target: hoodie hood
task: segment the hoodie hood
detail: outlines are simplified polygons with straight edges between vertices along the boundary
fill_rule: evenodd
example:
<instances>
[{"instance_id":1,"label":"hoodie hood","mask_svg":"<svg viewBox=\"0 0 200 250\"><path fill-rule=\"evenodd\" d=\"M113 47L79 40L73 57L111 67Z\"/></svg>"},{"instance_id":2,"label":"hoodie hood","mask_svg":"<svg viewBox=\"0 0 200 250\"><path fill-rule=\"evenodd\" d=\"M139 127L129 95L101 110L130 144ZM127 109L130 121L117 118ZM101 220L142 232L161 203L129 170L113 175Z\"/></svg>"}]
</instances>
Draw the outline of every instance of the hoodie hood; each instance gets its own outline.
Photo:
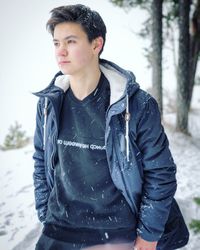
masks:
<instances>
[{"instance_id":1,"label":"hoodie hood","mask_svg":"<svg viewBox=\"0 0 200 250\"><path fill-rule=\"evenodd\" d=\"M120 99L125 95L131 96L139 89L139 85L135 82L135 77L132 72L123 69L117 65L109 61L101 59L100 62L100 68L103 73L108 80L110 84L111 95L110 100L110 105L114 104L116 102Z\"/></svg>"}]
</instances>

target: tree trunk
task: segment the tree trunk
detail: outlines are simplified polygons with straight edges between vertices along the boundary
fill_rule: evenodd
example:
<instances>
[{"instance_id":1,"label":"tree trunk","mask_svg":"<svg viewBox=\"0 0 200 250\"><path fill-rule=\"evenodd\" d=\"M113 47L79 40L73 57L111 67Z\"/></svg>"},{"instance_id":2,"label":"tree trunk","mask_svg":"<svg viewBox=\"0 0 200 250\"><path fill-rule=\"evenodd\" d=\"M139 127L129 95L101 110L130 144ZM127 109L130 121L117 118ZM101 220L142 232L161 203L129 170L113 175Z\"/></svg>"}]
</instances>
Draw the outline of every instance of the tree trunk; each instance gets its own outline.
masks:
<instances>
[{"instance_id":1,"label":"tree trunk","mask_svg":"<svg viewBox=\"0 0 200 250\"><path fill-rule=\"evenodd\" d=\"M190 69L190 65L189 61L190 51L190 43L189 26L189 22L190 4L191 4L190 0L184 1L186 0L179 0L179 51L178 70L178 74L177 97L177 122L176 126L178 130L184 133L188 133L188 118L189 108L188 104L189 100L189 91Z\"/></svg>"},{"instance_id":2,"label":"tree trunk","mask_svg":"<svg viewBox=\"0 0 200 250\"><path fill-rule=\"evenodd\" d=\"M152 20L152 79L153 95L157 101L158 103L161 114L162 115L163 110L162 89L162 12L163 0L152 0L152 5L151 9L152 13L151 12Z\"/></svg>"},{"instance_id":3,"label":"tree trunk","mask_svg":"<svg viewBox=\"0 0 200 250\"><path fill-rule=\"evenodd\" d=\"M200 0L198 0L193 14L191 27L190 46L190 75L189 88L189 92L188 109L190 108L193 90L193 89L195 82L195 76L197 67L198 59L200 51Z\"/></svg>"}]
</instances>

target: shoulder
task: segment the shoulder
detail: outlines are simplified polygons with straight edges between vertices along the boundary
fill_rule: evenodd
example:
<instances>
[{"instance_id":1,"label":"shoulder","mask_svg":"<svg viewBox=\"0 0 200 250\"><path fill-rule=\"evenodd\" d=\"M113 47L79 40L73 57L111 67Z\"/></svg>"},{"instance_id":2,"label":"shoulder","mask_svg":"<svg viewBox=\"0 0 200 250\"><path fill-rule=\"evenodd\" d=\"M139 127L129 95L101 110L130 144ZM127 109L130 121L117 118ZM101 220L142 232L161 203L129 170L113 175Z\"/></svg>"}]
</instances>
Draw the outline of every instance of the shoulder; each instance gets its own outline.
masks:
<instances>
[{"instance_id":1,"label":"shoulder","mask_svg":"<svg viewBox=\"0 0 200 250\"><path fill-rule=\"evenodd\" d=\"M130 112L133 112L137 117L146 112L153 109L154 110L158 110L158 107L157 102L153 96L151 94L144 90L140 89L138 89L138 91L131 96L130 99L129 106L130 104Z\"/></svg>"}]
</instances>

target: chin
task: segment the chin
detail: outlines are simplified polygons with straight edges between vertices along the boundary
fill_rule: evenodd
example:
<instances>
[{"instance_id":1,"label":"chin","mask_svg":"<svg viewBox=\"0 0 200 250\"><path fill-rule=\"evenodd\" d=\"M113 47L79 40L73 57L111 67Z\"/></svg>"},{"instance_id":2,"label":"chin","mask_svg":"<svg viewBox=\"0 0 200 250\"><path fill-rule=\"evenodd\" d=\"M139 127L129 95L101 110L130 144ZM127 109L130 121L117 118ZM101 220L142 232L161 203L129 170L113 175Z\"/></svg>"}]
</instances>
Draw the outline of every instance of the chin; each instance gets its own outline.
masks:
<instances>
[{"instance_id":1,"label":"chin","mask_svg":"<svg viewBox=\"0 0 200 250\"><path fill-rule=\"evenodd\" d=\"M60 68L60 71L65 75L70 75L70 71L62 68Z\"/></svg>"}]
</instances>

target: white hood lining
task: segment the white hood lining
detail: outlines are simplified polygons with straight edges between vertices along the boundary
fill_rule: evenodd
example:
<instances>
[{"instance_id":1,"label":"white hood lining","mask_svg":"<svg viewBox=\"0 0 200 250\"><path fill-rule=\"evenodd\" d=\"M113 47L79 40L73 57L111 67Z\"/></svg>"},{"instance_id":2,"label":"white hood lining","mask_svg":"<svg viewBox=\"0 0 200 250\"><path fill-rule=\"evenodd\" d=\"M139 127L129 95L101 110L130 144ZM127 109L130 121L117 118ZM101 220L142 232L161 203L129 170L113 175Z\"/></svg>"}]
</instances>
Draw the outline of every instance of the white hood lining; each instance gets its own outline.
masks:
<instances>
[{"instance_id":1,"label":"white hood lining","mask_svg":"<svg viewBox=\"0 0 200 250\"><path fill-rule=\"evenodd\" d=\"M69 81L69 76L67 75L61 75L57 77L55 81L54 85L62 89L63 89L64 92L66 92L66 91L69 87L70 82Z\"/></svg>"},{"instance_id":2,"label":"white hood lining","mask_svg":"<svg viewBox=\"0 0 200 250\"><path fill-rule=\"evenodd\" d=\"M100 68L103 73L108 80L110 85L111 94L110 99L110 105L111 105L120 99L124 93L126 87L127 81L127 79L123 76L111 66L106 65L107 67L100 65ZM61 75L57 77L54 84L58 87L62 89L63 89L64 93L69 87L69 76L67 75Z\"/></svg>"},{"instance_id":3,"label":"white hood lining","mask_svg":"<svg viewBox=\"0 0 200 250\"><path fill-rule=\"evenodd\" d=\"M128 80L112 67L110 65L109 68L102 65L100 65L100 68L103 73L108 80L110 84L110 90L111 94L110 99L110 105L111 105L120 99L124 93L126 87L127 81Z\"/></svg>"}]
</instances>

